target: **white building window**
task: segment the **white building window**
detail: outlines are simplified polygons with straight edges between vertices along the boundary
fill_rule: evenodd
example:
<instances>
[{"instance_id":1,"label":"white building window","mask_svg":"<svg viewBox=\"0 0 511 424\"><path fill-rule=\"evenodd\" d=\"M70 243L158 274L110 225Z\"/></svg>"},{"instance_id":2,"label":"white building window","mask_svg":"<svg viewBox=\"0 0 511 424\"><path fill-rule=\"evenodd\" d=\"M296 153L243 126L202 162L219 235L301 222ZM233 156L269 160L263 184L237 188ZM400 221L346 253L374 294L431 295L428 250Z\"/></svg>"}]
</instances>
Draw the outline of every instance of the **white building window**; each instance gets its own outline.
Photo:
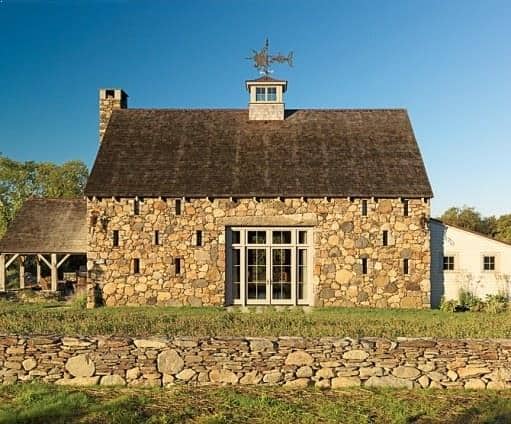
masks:
<instances>
[{"instance_id":1,"label":"white building window","mask_svg":"<svg viewBox=\"0 0 511 424\"><path fill-rule=\"evenodd\" d=\"M454 271L455 269L455 257L453 256L443 256L443 270L446 271Z\"/></svg>"},{"instance_id":2,"label":"white building window","mask_svg":"<svg viewBox=\"0 0 511 424\"><path fill-rule=\"evenodd\" d=\"M496 263L495 256L493 255L484 255L483 258L483 270L486 271L495 271L496 267Z\"/></svg>"}]
</instances>

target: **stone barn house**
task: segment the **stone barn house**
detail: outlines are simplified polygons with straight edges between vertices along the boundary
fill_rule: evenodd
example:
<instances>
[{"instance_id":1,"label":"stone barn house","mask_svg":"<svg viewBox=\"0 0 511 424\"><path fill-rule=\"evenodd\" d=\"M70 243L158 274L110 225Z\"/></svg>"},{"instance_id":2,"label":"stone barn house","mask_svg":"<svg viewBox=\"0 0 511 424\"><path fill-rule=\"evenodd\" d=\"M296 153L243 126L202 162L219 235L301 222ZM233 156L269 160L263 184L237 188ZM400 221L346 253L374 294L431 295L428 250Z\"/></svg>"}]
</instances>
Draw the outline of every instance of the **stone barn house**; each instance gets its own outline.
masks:
<instances>
[{"instance_id":1,"label":"stone barn house","mask_svg":"<svg viewBox=\"0 0 511 424\"><path fill-rule=\"evenodd\" d=\"M248 109L128 109L127 94L119 89L100 89L100 147L86 187L87 221L87 253L91 304L94 296L108 305L275 305L362 306L419 308L430 308L430 240L428 224L432 191L407 112L402 109L285 109L284 98L288 82L266 76L245 82L249 95Z\"/></svg>"}]
</instances>

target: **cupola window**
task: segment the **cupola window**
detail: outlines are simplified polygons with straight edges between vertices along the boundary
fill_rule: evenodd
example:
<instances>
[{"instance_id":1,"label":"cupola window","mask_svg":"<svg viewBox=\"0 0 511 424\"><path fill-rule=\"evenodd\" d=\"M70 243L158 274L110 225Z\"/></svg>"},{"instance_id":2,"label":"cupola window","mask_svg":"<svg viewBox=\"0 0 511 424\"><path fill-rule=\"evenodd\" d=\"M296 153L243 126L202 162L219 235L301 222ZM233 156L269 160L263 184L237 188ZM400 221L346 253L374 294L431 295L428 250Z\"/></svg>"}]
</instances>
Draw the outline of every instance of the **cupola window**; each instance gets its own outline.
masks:
<instances>
[{"instance_id":1,"label":"cupola window","mask_svg":"<svg viewBox=\"0 0 511 424\"><path fill-rule=\"evenodd\" d=\"M269 101L273 102L277 101L277 91L276 87L256 87L256 101L262 101L260 102Z\"/></svg>"}]
</instances>

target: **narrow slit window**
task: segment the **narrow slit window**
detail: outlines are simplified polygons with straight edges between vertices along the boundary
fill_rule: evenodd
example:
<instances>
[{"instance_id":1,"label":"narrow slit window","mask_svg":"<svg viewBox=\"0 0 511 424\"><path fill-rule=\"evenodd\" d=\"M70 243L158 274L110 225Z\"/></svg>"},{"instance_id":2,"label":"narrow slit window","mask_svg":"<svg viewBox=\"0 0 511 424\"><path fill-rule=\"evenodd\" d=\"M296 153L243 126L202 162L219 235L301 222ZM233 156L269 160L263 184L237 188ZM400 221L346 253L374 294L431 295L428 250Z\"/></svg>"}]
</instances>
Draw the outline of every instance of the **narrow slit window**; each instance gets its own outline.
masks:
<instances>
[{"instance_id":1,"label":"narrow slit window","mask_svg":"<svg viewBox=\"0 0 511 424\"><path fill-rule=\"evenodd\" d=\"M368 207L367 200L363 199L365 200L362 200L361 209L362 216L367 216L368 211Z\"/></svg>"},{"instance_id":2,"label":"narrow slit window","mask_svg":"<svg viewBox=\"0 0 511 424\"><path fill-rule=\"evenodd\" d=\"M119 231L117 230L113 230L112 239L112 243L113 247L118 247L119 245Z\"/></svg>"},{"instance_id":3,"label":"narrow slit window","mask_svg":"<svg viewBox=\"0 0 511 424\"><path fill-rule=\"evenodd\" d=\"M134 199L133 206L133 211L134 215L139 215L140 213L140 201L138 199Z\"/></svg>"},{"instance_id":4,"label":"narrow slit window","mask_svg":"<svg viewBox=\"0 0 511 424\"><path fill-rule=\"evenodd\" d=\"M362 258L362 274L368 274L368 259L366 258Z\"/></svg>"},{"instance_id":5,"label":"narrow slit window","mask_svg":"<svg viewBox=\"0 0 511 424\"><path fill-rule=\"evenodd\" d=\"M382 242L383 246L388 246L388 230L383 230L382 238Z\"/></svg>"},{"instance_id":6,"label":"narrow slit window","mask_svg":"<svg viewBox=\"0 0 511 424\"><path fill-rule=\"evenodd\" d=\"M154 244L156 245L160 245L160 235L159 230L155 230L154 233Z\"/></svg>"},{"instance_id":7,"label":"narrow slit window","mask_svg":"<svg viewBox=\"0 0 511 424\"><path fill-rule=\"evenodd\" d=\"M180 275L181 273L181 258L175 258L174 261L174 265L175 275Z\"/></svg>"},{"instance_id":8,"label":"narrow slit window","mask_svg":"<svg viewBox=\"0 0 511 424\"><path fill-rule=\"evenodd\" d=\"M404 199L403 202L403 212L404 216L409 216L409 201L406 199Z\"/></svg>"},{"instance_id":9,"label":"narrow slit window","mask_svg":"<svg viewBox=\"0 0 511 424\"><path fill-rule=\"evenodd\" d=\"M181 215L181 199L176 199L175 202L175 214L177 215Z\"/></svg>"},{"instance_id":10,"label":"narrow slit window","mask_svg":"<svg viewBox=\"0 0 511 424\"><path fill-rule=\"evenodd\" d=\"M136 274L140 274L140 259L136 258L137 259L133 259L133 273Z\"/></svg>"},{"instance_id":11,"label":"narrow slit window","mask_svg":"<svg viewBox=\"0 0 511 424\"><path fill-rule=\"evenodd\" d=\"M405 258L404 260L403 258L403 273L406 275L410 274L409 273L409 259Z\"/></svg>"},{"instance_id":12,"label":"narrow slit window","mask_svg":"<svg viewBox=\"0 0 511 424\"><path fill-rule=\"evenodd\" d=\"M199 247L203 245L202 231L201 230L197 230L196 233L196 246L200 246Z\"/></svg>"}]
</instances>

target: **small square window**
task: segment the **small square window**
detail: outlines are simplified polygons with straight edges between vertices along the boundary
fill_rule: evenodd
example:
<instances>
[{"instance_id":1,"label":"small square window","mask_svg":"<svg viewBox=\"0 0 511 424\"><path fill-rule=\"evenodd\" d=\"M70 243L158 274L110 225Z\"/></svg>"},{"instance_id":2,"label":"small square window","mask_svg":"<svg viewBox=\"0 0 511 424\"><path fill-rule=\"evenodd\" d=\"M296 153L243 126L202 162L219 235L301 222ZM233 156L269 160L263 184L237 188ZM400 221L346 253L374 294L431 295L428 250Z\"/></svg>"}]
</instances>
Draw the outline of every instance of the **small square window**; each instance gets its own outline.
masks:
<instances>
[{"instance_id":1,"label":"small square window","mask_svg":"<svg viewBox=\"0 0 511 424\"><path fill-rule=\"evenodd\" d=\"M455 266L455 261L454 256L444 256L443 259L443 270L448 271L453 271Z\"/></svg>"},{"instance_id":2,"label":"small square window","mask_svg":"<svg viewBox=\"0 0 511 424\"><path fill-rule=\"evenodd\" d=\"M202 232L201 230L197 230L196 233L196 246L200 247L201 246L203 245Z\"/></svg>"},{"instance_id":3,"label":"small square window","mask_svg":"<svg viewBox=\"0 0 511 424\"><path fill-rule=\"evenodd\" d=\"M136 258L137 259L133 259L133 274L139 274L140 272L140 259Z\"/></svg>"},{"instance_id":4,"label":"small square window","mask_svg":"<svg viewBox=\"0 0 511 424\"><path fill-rule=\"evenodd\" d=\"M368 210L368 204L366 199L363 199L361 205L361 210L362 216L367 216Z\"/></svg>"},{"instance_id":5,"label":"small square window","mask_svg":"<svg viewBox=\"0 0 511 424\"><path fill-rule=\"evenodd\" d=\"M388 246L388 230L383 230L382 238L382 242L383 246Z\"/></svg>"},{"instance_id":6,"label":"small square window","mask_svg":"<svg viewBox=\"0 0 511 424\"><path fill-rule=\"evenodd\" d=\"M484 256L483 259L483 270L488 271L494 271L495 269L495 256Z\"/></svg>"},{"instance_id":7,"label":"small square window","mask_svg":"<svg viewBox=\"0 0 511 424\"><path fill-rule=\"evenodd\" d=\"M112 239L112 243L113 247L118 247L119 245L119 231L117 230L113 230Z\"/></svg>"}]
</instances>

